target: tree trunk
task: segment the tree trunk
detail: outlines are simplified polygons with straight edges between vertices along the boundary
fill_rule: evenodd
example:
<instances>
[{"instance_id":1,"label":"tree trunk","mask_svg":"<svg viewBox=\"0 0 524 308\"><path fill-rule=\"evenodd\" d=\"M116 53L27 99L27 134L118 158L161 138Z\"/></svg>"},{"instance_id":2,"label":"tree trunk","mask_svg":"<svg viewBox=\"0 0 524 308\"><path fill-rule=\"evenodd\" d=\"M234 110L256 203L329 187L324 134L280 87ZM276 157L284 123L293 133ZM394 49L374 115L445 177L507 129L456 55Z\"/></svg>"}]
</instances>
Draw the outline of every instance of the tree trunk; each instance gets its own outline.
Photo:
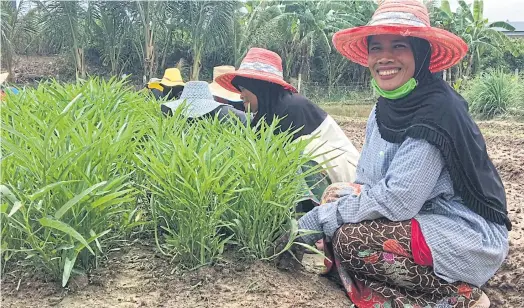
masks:
<instances>
[{"instance_id":1,"label":"tree trunk","mask_svg":"<svg viewBox=\"0 0 524 308\"><path fill-rule=\"evenodd\" d=\"M467 70L465 75L469 77L471 73L473 65L474 59L474 54L472 51L471 54L469 57Z\"/></svg>"},{"instance_id":2,"label":"tree trunk","mask_svg":"<svg viewBox=\"0 0 524 308\"><path fill-rule=\"evenodd\" d=\"M76 69L76 78L84 78L86 77L86 73L84 57L84 52L83 48L75 48L74 51L75 55Z\"/></svg>"},{"instance_id":3,"label":"tree trunk","mask_svg":"<svg viewBox=\"0 0 524 308\"><path fill-rule=\"evenodd\" d=\"M153 35L150 23L149 22L149 18L147 18L144 27L144 48L145 46L144 53L144 74L143 78L145 83L148 81L152 74L154 65L154 54Z\"/></svg>"},{"instance_id":4,"label":"tree trunk","mask_svg":"<svg viewBox=\"0 0 524 308\"><path fill-rule=\"evenodd\" d=\"M111 74L112 76L116 75L117 69L117 60L116 47L111 47L110 50L110 54L111 70Z\"/></svg>"},{"instance_id":5,"label":"tree trunk","mask_svg":"<svg viewBox=\"0 0 524 308\"><path fill-rule=\"evenodd\" d=\"M170 50L172 39L172 31L170 30L168 30L168 36L166 40L166 43L162 52L162 55L160 63L160 67L163 71L165 68L167 55L167 51Z\"/></svg>"},{"instance_id":6,"label":"tree trunk","mask_svg":"<svg viewBox=\"0 0 524 308\"><path fill-rule=\"evenodd\" d=\"M201 58L202 46L197 46L199 47L194 46L194 51L195 51L193 59L193 63L191 71L191 76L190 80L195 81L197 81L199 79L199 75L201 62Z\"/></svg>"},{"instance_id":7,"label":"tree trunk","mask_svg":"<svg viewBox=\"0 0 524 308\"><path fill-rule=\"evenodd\" d=\"M14 73L13 75L14 67L14 56L8 48L11 48L9 47L5 47L5 53L1 56L3 56L3 61L9 74L7 78L7 81L10 82L14 82Z\"/></svg>"}]
</instances>

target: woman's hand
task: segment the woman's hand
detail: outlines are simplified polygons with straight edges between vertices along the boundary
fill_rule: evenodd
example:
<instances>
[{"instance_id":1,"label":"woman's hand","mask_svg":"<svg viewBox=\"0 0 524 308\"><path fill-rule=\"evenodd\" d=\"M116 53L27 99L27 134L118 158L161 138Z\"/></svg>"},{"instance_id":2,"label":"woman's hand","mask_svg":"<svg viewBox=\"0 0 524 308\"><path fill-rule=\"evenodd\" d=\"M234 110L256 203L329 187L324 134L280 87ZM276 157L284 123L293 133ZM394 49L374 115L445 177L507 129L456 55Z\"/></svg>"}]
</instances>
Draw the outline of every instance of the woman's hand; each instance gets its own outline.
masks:
<instances>
[{"instance_id":1,"label":"woman's hand","mask_svg":"<svg viewBox=\"0 0 524 308\"><path fill-rule=\"evenodd\" d=\"M303 243L300 239L300 237L295 238L293 242L290 243L290 238L291 232L287 232L274 242L274 254L278 254L274 261L278 269L293 270L298 268L302 266L301 262L303 258L305 247L296 243Z\"/></svg>"}]
</instances>

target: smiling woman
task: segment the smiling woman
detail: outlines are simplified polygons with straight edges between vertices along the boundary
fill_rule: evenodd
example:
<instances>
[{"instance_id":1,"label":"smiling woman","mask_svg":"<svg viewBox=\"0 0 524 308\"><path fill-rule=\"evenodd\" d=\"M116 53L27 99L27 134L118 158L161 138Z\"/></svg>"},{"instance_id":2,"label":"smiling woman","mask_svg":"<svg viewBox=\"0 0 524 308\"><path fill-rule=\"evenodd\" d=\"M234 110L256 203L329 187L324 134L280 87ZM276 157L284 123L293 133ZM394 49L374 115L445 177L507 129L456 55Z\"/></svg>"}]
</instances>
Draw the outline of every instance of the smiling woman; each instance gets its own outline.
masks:
<instances>
[{"instance_id":1,"label":"smiling woman","mask_svg":"<svg viewBox=\"0 0 524 308\"><path fill-rule=\"evenodd\" d=\"M334 35L333 42L338 51L350 60L369 67L373 80L372 84L380 96L367 122L365 141L357 168L357 177L353 183L336 183L329 186L324 193L321 205L301 217L298 223L301 230L313 230L319 234L301 233L300 241L310 244L323 237L327 271L340 277L348 295L356 307L464 307L487 308L491 302L480 288L498 270L508 253L508 231L512 227L507 215L505 191L501 179L487 153L484 138L468 112L468 103L444 81L432 74L457 64L466 53L467 47L460 38L443 30L430 27L428 11L418 0L383 0L367 26L343 30ZM279 255L281 265L285 264L292 254L286 252ZM294 245L291 251L296 255L301 255L302 245Z\"/></svg>"},{"instance_id":2,"label":"smiling woman","mask_svg":"<svg viewBox=\"0 0 524 308\"><path fill-rule=\"evenodd\" d=\"M431 50L429 42L423 39L412 37L405 37L394 35L375 35L367 38L369 49L368 64L372 77L372 86L381 96L391 99L397 99L405 96L415 89L419 83L425 83L433 81L430 70L422 68L430 66Z\"/></svg>"}]
</instances>

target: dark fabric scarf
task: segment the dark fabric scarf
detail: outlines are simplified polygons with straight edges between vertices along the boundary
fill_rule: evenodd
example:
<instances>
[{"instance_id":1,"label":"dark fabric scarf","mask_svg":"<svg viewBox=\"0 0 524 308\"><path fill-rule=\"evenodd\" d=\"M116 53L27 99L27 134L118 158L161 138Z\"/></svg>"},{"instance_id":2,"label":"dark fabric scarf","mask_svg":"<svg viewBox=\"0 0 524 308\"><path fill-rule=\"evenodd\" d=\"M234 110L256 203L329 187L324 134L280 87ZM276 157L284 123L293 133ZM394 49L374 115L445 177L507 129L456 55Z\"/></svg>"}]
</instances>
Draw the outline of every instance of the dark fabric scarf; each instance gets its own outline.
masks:
<instances>
[{"instance_id":1,"label":"dark fabric scarf","mask_svg":"<svg viewBox=\"0 0 524 308\"><path fill-rule=\"evenodd\" d=\"M465 205L473 211L489 221L505 225L507 229L511 231L511 224L507 214L506 198L503 184L497 171L487 153L485 141L478 127L469 114L467 102L443 80L431 74L429 70L430 55L431 51L429 43L423 39L410 38L415 60L415 78L418 84L416 88L404 98L394 100L390 100L380 97L376 106L376 119L381 137L390 143L401 143L408 137L425 140L439 149L442 154L449 172L455 189L461 197Z\"/></svg>"},{"instance_id":2,"label":"dark fabric scarf","mask_svg":"<svg viewBox=\"0 0 524 308\"><path fill-rule=\"evenodd\" d=\"M258 103L258 111L252 122L252 126L256 126L263 118L270 126L275 116L280 117L279 128L276 133L279 133L283 131L301 129L293 135L293 140L303 135L311 134L324 120L327 116L327 113L304 97L298 94L292 93L281 86L277 84L254 79L237 76L232 80L232 84L238 89L241 86L250 91L257 97Z\"/></svg>"}]
</instances>

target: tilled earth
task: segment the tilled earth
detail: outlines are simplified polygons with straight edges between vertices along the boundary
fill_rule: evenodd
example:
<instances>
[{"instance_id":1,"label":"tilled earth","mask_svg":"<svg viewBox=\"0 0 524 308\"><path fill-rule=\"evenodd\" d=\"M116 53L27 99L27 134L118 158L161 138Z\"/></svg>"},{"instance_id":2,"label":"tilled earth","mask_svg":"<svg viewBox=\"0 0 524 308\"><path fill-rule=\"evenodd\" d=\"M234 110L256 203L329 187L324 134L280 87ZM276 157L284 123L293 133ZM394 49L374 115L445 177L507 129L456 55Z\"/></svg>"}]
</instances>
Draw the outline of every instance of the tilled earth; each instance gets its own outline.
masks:
<instances>
[{"instance_id":1,"label":"tilled earth","mask_svg":"<svg viewBox=\"0 0 524 308\"><path fill-rule=\"evenodd\" d=\"M110 254L103 266L86 276L75 278L67 289L58 288L54 282L45 282L40 275L29 273L23 269L6 275L2 281L2 307L134 307L324 307L350 307L350 303L337 283L315 274L315 262L308 262L304 271L292 273L281 272L269 264L260 262L248 264L242 262L228 263L184 273L178 272L166 259L154 254L152 247L135 244ZM510 254L500 270L484 287L494 307L521 307L524 299L524 188L524 124L511 122L480 122L479 125L487 141L488 151L503 179L506 188L510 217L514 227L510 234ZM365 119L335 118L360 151L364 141Z\"/></svg>"}]
</instances>

